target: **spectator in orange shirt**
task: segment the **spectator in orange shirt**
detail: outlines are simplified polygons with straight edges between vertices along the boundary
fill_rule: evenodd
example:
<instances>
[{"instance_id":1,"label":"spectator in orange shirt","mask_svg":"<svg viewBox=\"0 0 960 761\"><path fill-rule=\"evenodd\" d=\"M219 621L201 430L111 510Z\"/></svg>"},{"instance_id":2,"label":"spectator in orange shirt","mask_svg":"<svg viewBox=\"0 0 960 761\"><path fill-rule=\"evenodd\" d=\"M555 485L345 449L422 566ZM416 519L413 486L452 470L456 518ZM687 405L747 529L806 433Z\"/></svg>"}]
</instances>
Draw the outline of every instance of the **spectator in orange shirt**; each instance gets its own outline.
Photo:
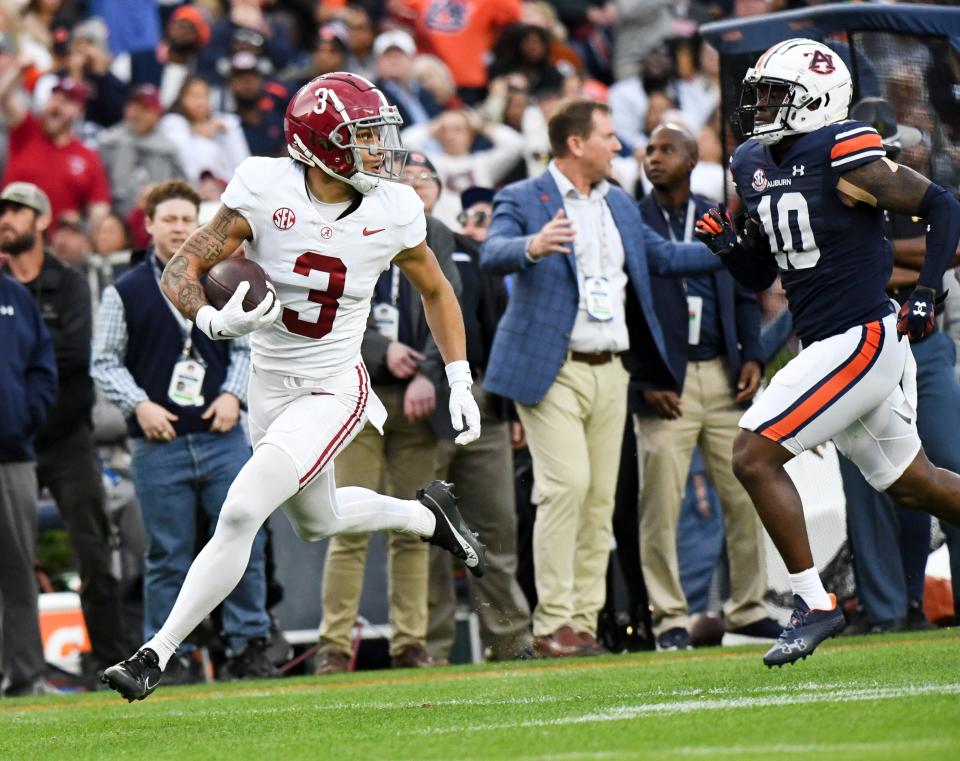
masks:
<instances>
[{"instance_id":1,"label":"spectator in orange shirt","mask_svg":"<svg viewBox=\"0 0 960 761\"><path fill-rule=\"evenodd\" d=\"M404 9L416 19L416 31L421 43L421 49L432 51L444 61L452 72L461 98L468 104L476 104L484 98L487 81L487 73L484 58L493 47L501 28L520 20L521 0L404 0Z\"/></svg>"},{"instance_id":2,"label":"spectator in orange shirt","mask_svg":"<svg viewBox=\"0 0 960 761\"><path fill-rule=\"evenodd\" d=\"M111 198L109 184L98 153L84 145L72 132L73 123L83 115L88 92L83 82L70 78L60 78L37 116L29 112L21 82L21 71L15 59L10 54L0 53L0 109L9 127L9 153L3 184L19 181L34 183L46 193L50 201L52 218L57 219L67 211L85 215L92 228L108 211Z\"/></svg>"}]
</instances>

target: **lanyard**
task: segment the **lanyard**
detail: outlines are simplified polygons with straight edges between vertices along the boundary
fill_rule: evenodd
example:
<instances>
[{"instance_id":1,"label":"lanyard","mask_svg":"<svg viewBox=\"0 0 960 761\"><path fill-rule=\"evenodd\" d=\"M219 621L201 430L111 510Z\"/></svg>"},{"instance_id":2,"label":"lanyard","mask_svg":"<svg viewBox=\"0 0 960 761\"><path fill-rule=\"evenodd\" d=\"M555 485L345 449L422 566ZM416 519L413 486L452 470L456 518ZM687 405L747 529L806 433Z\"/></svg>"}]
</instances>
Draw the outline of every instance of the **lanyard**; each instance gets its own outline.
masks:
<instances>
[{"instance_id":1,"label":"lanyard","mask_svg":"<svg viewBox=\"0 0 960 761\"><path fill-rule=\"evenodd\" d=\"M688 199L686 216L684 226L684 232L683 243L690 243L692 240L692 235L694 223L695 211L695 204L693 199ZM671 242L677 242L673 229L670 216L667 211L658 205L667 225L667 229Z\"/></svg>"},{"instance_id":2,"label":"lanyard","mask_svg":"<svg viewBox=\"0 0 960 761\"><path fill-rule=\"evenodd\" d=\"M575 198L568 199L581 203L587 217L595 220L599 226L596 237L599 241L600 246L599 255L595 264L599 266L599 277L605 277L608 263L612 266L612 258L609 253L607 237L607 223L606 216L610 212L605 200L602 196L593 199L590 195L584 197L578 194ZM574 252L584 276L589 277L593 276L588 272L587 258L582 251L587 248L581 237L581 243L574 246ZM565 209L565 213L570 217L569 212Z\"/></svg>"},{"instance_id":3,"label":"lanyard","mask_svg":"<svg viewBox=\"0 0 960 761\"><path fill-rule=\"evenodd\" d=\"M392 305L397 307L399 298L400 274L399 267L396 265L391 265L391 289L390 296Z\"/></svg>"},{"instance_id":4,"label":"lanyard","mask_svg":"<svg viewBox=\"0 0 960 761\"><path fill-rule=\"evenodd\" d=\"M184 337L184 344L181 353L182 358L187 358L191 354L193 346L192 341L192 331L193 323L182 315L166 296L161 289L161 297L176 320L181 332ZM155 251L150 256L150 262L159 287L162 274Z\"/></svg>"}]
</instances>

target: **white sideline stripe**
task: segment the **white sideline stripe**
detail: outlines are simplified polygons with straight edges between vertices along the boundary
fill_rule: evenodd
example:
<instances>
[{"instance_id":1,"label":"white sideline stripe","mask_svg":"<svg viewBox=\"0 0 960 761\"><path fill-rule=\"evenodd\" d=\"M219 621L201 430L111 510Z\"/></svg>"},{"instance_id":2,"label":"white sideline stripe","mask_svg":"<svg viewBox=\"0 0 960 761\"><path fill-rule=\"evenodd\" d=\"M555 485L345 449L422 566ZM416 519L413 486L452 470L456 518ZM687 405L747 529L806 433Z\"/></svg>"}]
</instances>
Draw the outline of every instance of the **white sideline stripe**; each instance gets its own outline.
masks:
<instances>
[{"instance_id":1,"label":"white sideline stripe","mask_svg":"<svg viewBox=\"0 0 960 761\"><path fill-rule=\"evenodd\" d=\"M538 753L534 755L522 754L514 757L519 761L603 761L608 760L673 758L677 756L704 757L710 758L749 755L759 755L770 757L781 754L792 755L804 755L813 752L842 753L861 752L875 752L887 759L892 752L923 749L955 748L955 741L946 739L919 739L915 741L902 741L863 743L833 743L777 744L745 746L686 746L655 748L646 748L642 750L595 751L577 751L562 753ZM470 761L468 757L459 756L460 761Z\"/></svg>"},{"instance_id":2,"label":"white sideline stripe","mask_svg":"<svg viewBox=\"0 0 960 761\"><path fill-rule=\"evenodd\" d=\"M873 701L936 694L960 694L960 684L934 685L908 687L836 690L825 693L819 690L805 694L719 699L689 700L674 702L664 702L615 707L605 711L575 716L492 724L474 724L469 726L415 730L408 734L439 734L542 727L629 720L646 716L693 713L704 711L822 703Z\"/></svg>"}]
</instances>

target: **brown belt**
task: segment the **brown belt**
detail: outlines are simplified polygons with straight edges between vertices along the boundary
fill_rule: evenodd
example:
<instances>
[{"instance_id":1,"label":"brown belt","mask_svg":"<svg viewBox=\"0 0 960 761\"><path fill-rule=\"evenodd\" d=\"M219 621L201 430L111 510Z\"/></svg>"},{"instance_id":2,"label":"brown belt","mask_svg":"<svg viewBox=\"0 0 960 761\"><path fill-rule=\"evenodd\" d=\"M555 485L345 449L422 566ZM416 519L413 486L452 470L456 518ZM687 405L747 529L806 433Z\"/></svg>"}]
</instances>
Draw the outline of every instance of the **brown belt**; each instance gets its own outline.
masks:
<instances>
[{"instance_id":1,"label":"brown belt","mask_svg":"<svg viewBox=\"0 0 960 761\"><path fill-rule=\"evenodd\" d=\"M572 351L570 353L570 359L574 361L581 362L591 365L600 365L610 363L618 354L611 351L605 351L593 353L587 353Z\"/></svg>"}]
</instances>

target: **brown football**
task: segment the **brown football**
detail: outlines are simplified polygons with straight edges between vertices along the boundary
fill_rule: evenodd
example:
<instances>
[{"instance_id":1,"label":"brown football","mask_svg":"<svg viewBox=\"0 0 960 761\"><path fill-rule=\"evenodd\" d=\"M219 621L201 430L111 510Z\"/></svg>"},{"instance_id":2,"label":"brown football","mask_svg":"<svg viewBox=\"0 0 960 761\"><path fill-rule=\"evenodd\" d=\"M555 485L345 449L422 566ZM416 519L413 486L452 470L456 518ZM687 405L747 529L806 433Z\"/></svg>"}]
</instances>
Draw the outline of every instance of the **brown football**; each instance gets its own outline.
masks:
<instances>
[{"instance_id":1,"label":"brown football","mask_svg":"<svg viewBox=\"0 0 960 761\"><path fill-rule=\"evenodd\" d=\"M207 299L217 309L223 308L241 282L247 281L251 284L242 304L244 311L252 311L269 293L267 285L269 281L263 269L255 262L242 258L229 258L216 264L208 271L204 284Z\"/></svg>"}]
</instances>

